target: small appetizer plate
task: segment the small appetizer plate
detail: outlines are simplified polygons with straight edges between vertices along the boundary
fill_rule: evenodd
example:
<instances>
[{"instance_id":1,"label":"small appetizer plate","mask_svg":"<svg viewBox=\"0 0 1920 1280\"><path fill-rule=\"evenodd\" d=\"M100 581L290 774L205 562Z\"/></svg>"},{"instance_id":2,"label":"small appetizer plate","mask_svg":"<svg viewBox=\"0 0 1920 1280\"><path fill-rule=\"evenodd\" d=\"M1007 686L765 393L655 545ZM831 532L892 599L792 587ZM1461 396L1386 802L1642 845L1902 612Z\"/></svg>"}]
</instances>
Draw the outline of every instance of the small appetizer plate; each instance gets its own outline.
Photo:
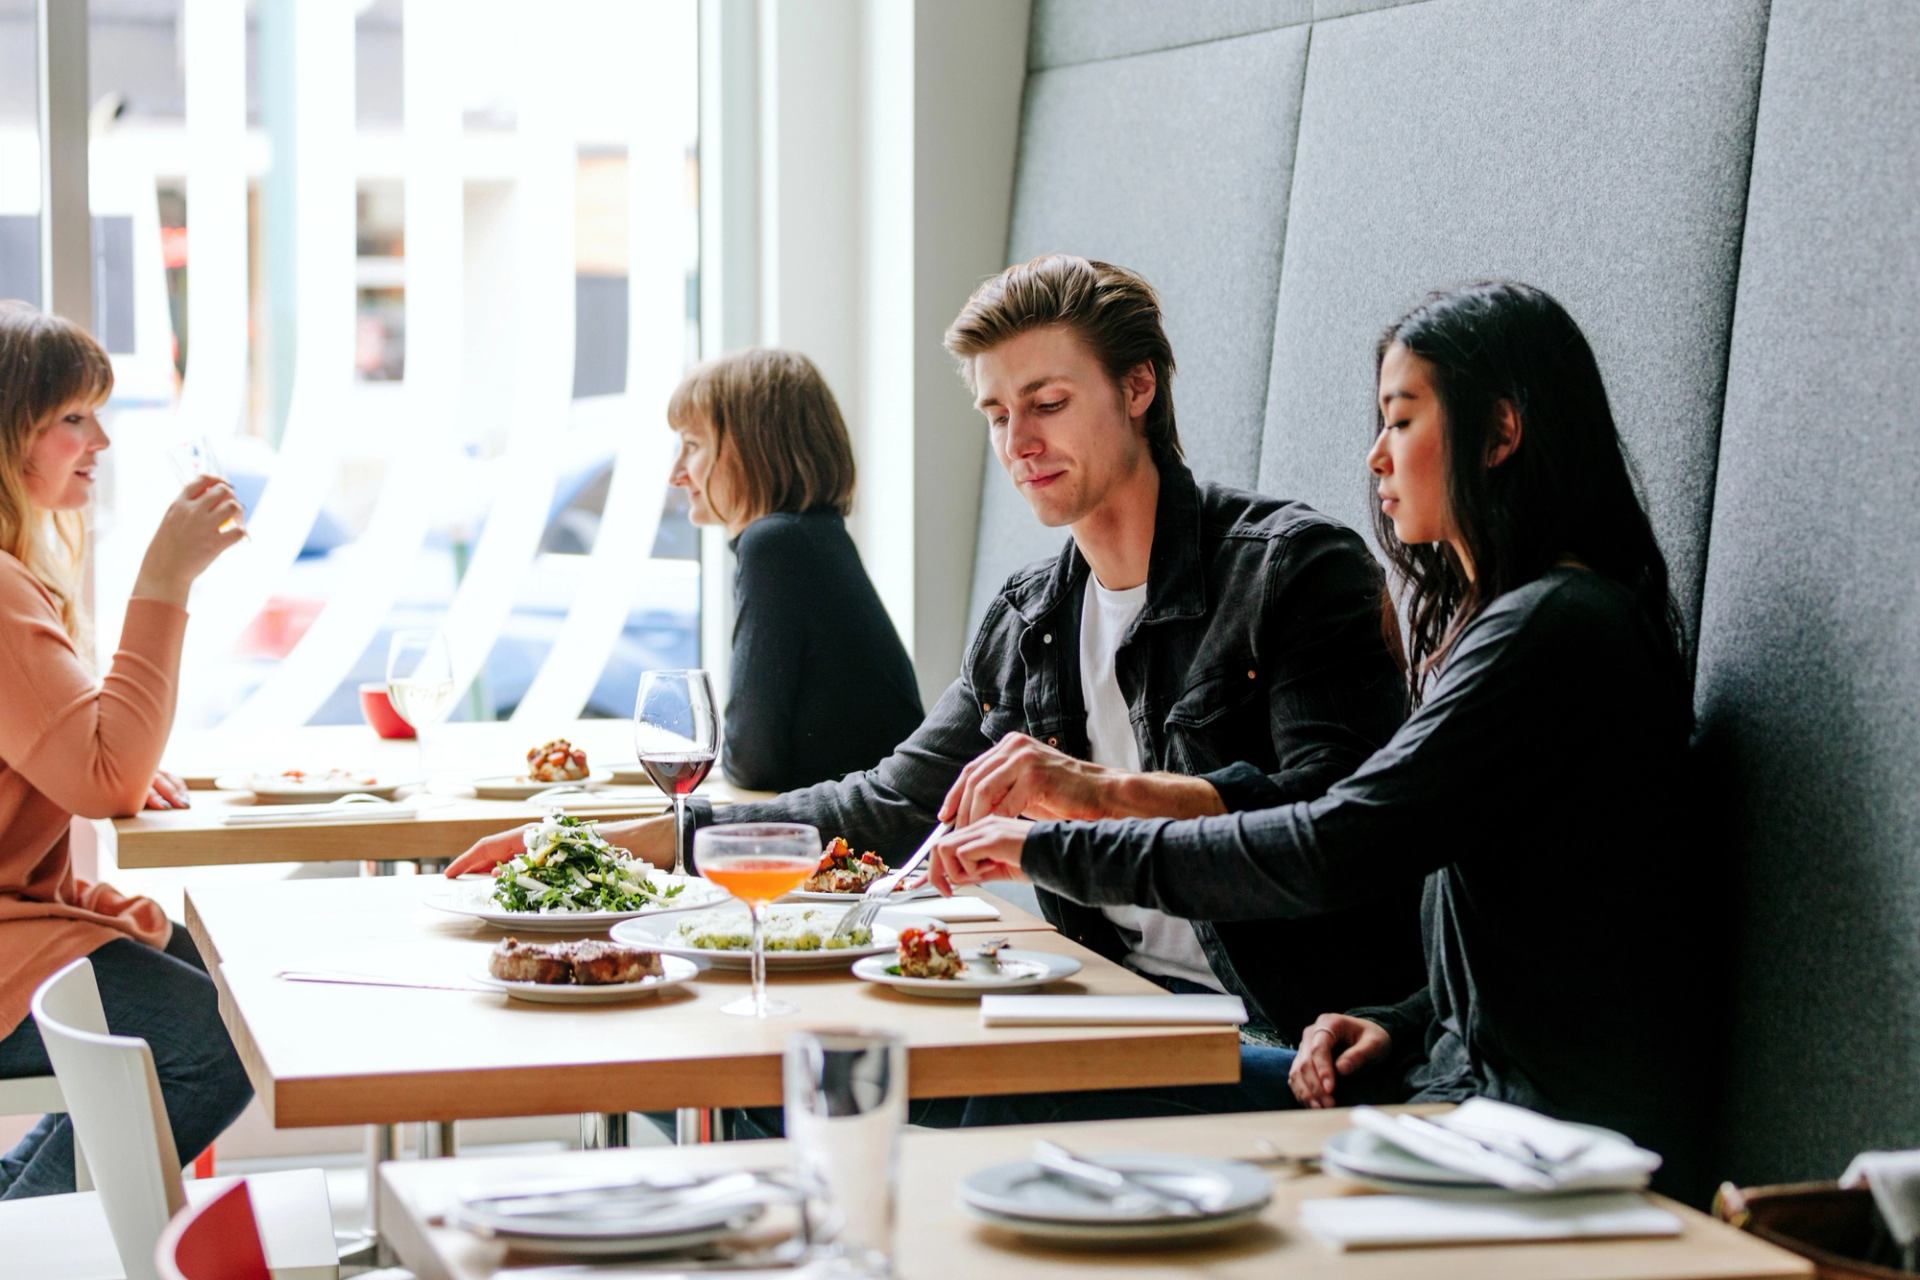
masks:
<instances>
[{"instance_id":1,"label":"small appetizer plate","mask_svg":"<svg viewBox=\"0 0 1920 1280\"><path fill-rule=\"evenodd\" d=\"M914 995L954 999L977 999L983 994L1035 988L1068 978L1083 968L1079 960L1042 951L1004 949L999 951L997 972L973 954L960 953L967 966L954 978L927 978L906 976L899 973L897 956L873 955L854 964L852 972L856 977Z\"/></svg>"},{"instance_id":2,"label":"small appetizer plate","mask_svg":"<svg viewBox=\"0 0 1920 1280\"><path fill-rule=\"evenodd\" d=\"M502 992L512 998L535 1003L562 1004L592 1004L613 1003L654 994L661 990L691 981L701 972L702 966L693 961L672 955L661 955L662 973L636 982L615 984L569 984L510 981L495 977L483 967L471 974L474 980Z\"/></svg>"}]
</instances>

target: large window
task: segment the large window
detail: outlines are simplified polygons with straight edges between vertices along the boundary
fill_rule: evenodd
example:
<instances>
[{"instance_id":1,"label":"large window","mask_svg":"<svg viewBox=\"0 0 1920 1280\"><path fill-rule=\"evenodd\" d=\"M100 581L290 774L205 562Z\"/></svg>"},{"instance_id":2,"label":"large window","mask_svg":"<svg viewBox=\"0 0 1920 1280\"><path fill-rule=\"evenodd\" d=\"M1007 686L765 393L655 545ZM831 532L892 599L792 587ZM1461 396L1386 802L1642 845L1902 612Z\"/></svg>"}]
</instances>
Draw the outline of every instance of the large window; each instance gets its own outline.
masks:
<instances>
[{"instance_id":1,"label":"large window","mask_svg":"<svg viewBox=\"0 0 1920 1280\"><path fill-rule=\"evenodd\" d=\"M457 717L627 715L641 669L698 664L698 544L666 479L672 448L660 409L697 347L696 0L574 0L562 5L436 0L92 0L89 38L96 331L113 351L118 384L106 423L115 441L96 525L97 615L107 650L148 537L178 483L170 459L184 440L207 437L248 507L250 536L197 586L182 682L181 726L254 727L357 719L356 685L381 678L390 633L401 626L445 626L467 689ZM33 57L32 6L0 1L0 236L0 290L18 278L16 226L38 208L15 157L36 155L31 98L21 112L13 64Z\"/></svg>"}]
</instances>

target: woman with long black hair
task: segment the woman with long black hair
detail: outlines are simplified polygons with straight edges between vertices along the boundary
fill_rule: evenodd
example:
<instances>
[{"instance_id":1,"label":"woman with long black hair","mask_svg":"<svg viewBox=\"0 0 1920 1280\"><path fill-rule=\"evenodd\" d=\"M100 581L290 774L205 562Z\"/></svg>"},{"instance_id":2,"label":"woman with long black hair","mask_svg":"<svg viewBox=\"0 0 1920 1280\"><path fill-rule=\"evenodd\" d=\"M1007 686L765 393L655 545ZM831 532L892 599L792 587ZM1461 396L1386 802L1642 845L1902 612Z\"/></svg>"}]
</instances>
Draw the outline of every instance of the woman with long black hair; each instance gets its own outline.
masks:
<instances>
[{"instance_id":1,"label":"woman with long black hair","mask_svg":"<svg viewBox=\"0 0 1920 1280\"><path fill-rule=\"evenodd\" d=\"M1683 760L1691 723L1688 665L1667 569L1631 475L1594 354L1572 317L1548 294L1526 285L1492 281L1433 295L1385 331L1377 346L1378 418L1368 461L1380 500L1379 539L1403 587L1415 714L1359 771L1319 799L1263 811L1184 821L1029 822L996 816L949 835L937 851L935 882L949 885L1022 875L1080 903L1145 905L1177 916L1219 919L1317 914L1363 903L1411 877L1423 877L1428 984L1397 1006L1326 1014L1305 1030L1288 1082L1300 1104L1497 1097L1561 1117L1613 1126L1666 1155L1674 1186L1698 1141L1698 1022L1685 1017L1698 849L1687 841Z\"/></svg>"}]
</instances>

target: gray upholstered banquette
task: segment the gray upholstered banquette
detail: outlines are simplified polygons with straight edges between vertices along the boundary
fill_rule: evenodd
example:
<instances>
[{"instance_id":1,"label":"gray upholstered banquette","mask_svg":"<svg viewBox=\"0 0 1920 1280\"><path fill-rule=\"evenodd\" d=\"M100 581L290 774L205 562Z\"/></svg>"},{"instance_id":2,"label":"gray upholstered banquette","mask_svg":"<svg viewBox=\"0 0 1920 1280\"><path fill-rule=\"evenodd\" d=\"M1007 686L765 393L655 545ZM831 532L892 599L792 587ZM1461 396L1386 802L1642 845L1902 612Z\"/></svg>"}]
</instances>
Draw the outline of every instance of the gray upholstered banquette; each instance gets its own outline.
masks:
<instances>
[{"instance_id":1,"label":"gray upholstered banquette","mask_svg":"<svg viewBox=\"0 0 1920 1280\"><path fill-rule=\"evenodd\" d=\"M1920 3L1892 0L1035 0L1008 259L1058 248L1131 265L1160 287L1179 365L1176 406L1190 461L1200 475L1304 499L1365 529L1373 338L1428 288L1496 274L1541 284L1566 302L1595 344L1696 638L1700 750L1716 835L1698 854L1718 868L1736 928L1721 971L1673 974L1673 1037L1699 1036L1723 1017L1733 1026L1718 1172L1747 1182L1832 1175L1864 1146L1920 1146L1920 468ZM975 621L1006 572L1059 546L995 473L984 488L971 603Z\"/></svg>"}]
</instances>

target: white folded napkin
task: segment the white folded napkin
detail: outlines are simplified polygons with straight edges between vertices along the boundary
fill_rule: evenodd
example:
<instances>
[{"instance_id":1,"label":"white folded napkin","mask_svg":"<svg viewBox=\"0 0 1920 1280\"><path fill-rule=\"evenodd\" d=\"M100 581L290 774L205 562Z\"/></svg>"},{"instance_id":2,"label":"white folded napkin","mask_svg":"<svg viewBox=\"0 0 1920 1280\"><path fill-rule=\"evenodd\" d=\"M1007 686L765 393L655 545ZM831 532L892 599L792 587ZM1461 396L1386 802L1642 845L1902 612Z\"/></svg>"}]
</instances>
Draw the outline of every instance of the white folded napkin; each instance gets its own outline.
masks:
<instances>
[{"instance_id":1,"label":"white folded napkin","mask_svg":"<svg viewBox=\"0 0 1920 1280\"><path fill-rule=\"evenodd\" d=\"M1608 1192L1541 1199L1495 1200L1384 1195L1355 1196L1304 1201L1300 1207L1300 1225L1325 1243L1340 1250L1474 1243L1538 1242L1605 1238L1678 1236L1683 1225L1676 1215L1631 1192Z\"/></svg>"},{"instance_id":2,"label":"white folded napkin","mask_svg":"<svg viewBox=\"0 0 1920 1280\"><path fill-rule=\"evenodd\" d=\"M1475 1097L1446 1115L1431 1117L1391 1114L1368 1107L1356 1107L1352 1113L1353 1125L1440 1167L1479 1177L1515 1192L1558 1192L1644 1188L1662 1158L1621 1138L1601 1135L1505 1102Z\"/></svg>"},{"instance_id":3,"label":"white folded napkin","mask_svg":"<svg viewBox=\"0 0 1920 1280\"><path fill-rule=\"evenodd\" d=\"M1894 1240L1903 1247L1911 1246L1920 1234L1920 1151L1866 1152L1855 1157L1841 1177L1840 1184L1843 1188L1853 1188L1864 1184L1868 1186Z\"/></svg>"},{"instance_id":4,"label":"white folded napkin","mask_svg":"<svg viewBox=\"0 0 1920 1280\"><path fill-rule=\"evenodd\" d=\"M1196 994L1125 996L1095 995L985 995L981 1001L981 1025L1242 1025L1249 1019L1243 1001L1237 996Z\"/></svg>"},{"instance_id":5,"label":"white folded napkin","mask_svg":"<svg viewBox=\"0 0 1920 1280\"><path fill-rule=\"evenodd\" d=\"M219 820L224 826L257 826L335 824L340 823L401 821L417 817L419 809L411 803L375 803L259 805L229 808L221 812Z\"/></svg>"},{"instance_id":6,"label":"white folded napkin","mask_svg":"<svg viewBox=\"0 0 1920 1280\"><path fill-rule=\"evenodd\" d=\"M917 898L897 907L883 908L879 918L884 923L893 923L889 916L905 918L912 924L912 917L937 920L946 923L958 923L996 920L1001 918L1001 913L996 906L982 898L966 896L942 898L936 896Z\"/></svg>"}]
</instances>

